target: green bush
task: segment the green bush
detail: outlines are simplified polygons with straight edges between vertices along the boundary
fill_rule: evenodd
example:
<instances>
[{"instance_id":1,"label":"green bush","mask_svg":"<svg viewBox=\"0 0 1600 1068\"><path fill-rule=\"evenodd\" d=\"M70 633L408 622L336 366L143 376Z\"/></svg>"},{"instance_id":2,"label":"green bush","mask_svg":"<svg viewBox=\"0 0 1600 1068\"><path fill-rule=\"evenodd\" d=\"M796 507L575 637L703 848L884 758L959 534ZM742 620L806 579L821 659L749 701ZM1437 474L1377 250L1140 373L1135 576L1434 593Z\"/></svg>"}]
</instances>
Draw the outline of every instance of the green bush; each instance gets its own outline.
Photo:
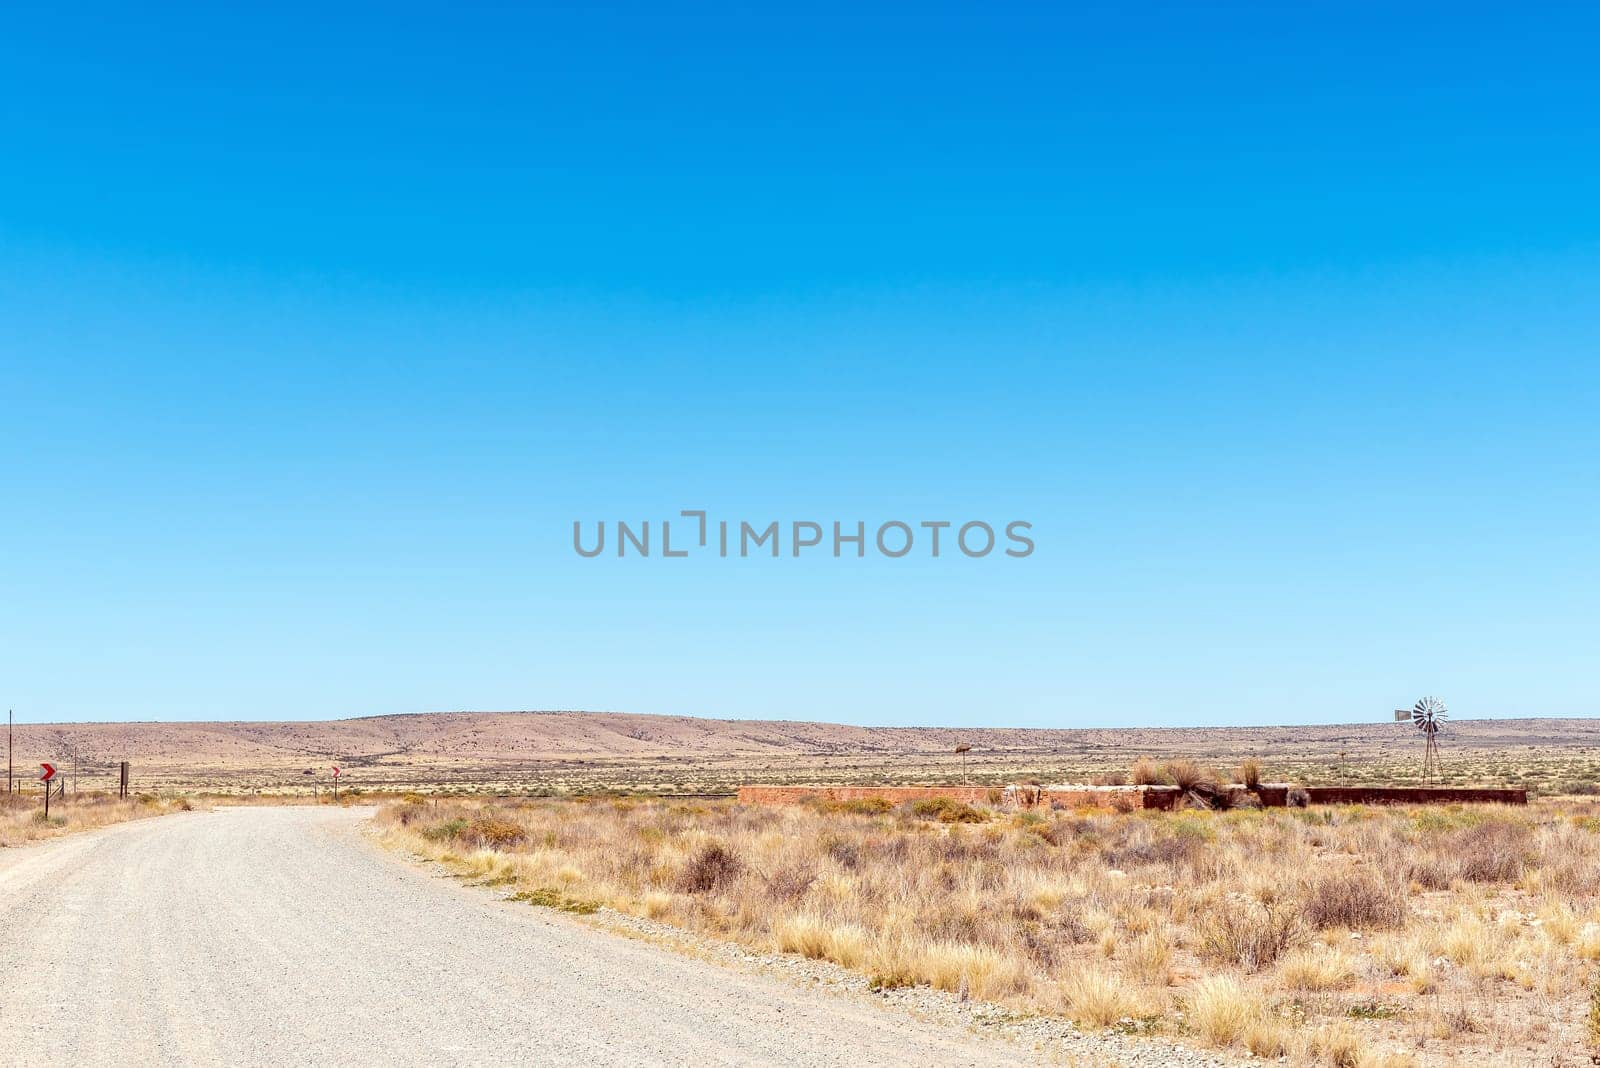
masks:
<instances>
[{"instance_id":1,"label":"green bush","mask_svg":"<svg viewBox=\"0 0 1600 1068\"><path fill-rule=\"evenodd\" d=\"M463 818L454 818L424 829L421 832L424 837L434 842L453 840L459 838L468 827L467 821Z\"/></svg>"}]
</instances>

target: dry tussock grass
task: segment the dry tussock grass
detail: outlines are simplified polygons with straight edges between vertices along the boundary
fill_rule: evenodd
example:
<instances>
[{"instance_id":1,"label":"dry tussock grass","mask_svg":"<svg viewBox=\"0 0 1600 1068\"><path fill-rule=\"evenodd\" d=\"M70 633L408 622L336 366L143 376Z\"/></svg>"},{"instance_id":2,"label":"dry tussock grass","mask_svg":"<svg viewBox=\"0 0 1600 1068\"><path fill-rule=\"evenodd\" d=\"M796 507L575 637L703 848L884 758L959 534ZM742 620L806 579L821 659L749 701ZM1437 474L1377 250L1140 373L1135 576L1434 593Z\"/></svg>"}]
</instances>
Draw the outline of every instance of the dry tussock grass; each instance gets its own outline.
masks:
<instances>
[{"instance_id":1,"label":"dry tussock grass","mask_svg":"<svg viewBox=\"0 0 1600 1068\"><path fill-rule=\"evenodd\" d=\"M1066 1015L1086 1027L1137 1025L1209 1045L1302 1063L1364 1066L1478 1062L1510 1049L1582 1044L1600 949L1600 820L1568 809L1328 809L1156 814L1004 813L965 806L743 808L728 802L603 801L392 803L378 817L396 844L445 861L475 879L514 882L528 900L583 912L596 903L769 951L792 953L862 971L880 988L920 984L1022 1009ZM1210 773L1179 767L1172 777L1202 783Z\"/></svg>"},{"instance_id":2,"label":"dry tussock grass","mask_svg":"<svg viewBox=\"0 0 1600 1068\"><path fill-rule=\"evenodd\" d=\"M0 791L0 849L129 820L188 810L192 807L186 798L143 794L124 800L112 795L97 793L69 794L66 800L53 800L48 821L44 817L42 797L38 790L8 795Z\"/></svg>"}]
</instances>

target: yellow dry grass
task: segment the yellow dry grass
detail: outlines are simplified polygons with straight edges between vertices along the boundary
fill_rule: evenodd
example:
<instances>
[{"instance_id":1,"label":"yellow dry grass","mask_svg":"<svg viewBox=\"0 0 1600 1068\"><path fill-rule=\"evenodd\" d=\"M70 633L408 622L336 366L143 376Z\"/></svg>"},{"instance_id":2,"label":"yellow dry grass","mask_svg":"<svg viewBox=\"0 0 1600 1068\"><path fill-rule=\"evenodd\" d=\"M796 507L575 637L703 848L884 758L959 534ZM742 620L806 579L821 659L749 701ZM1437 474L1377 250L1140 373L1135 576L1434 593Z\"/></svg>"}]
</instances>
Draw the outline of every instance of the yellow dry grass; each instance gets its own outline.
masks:
<instances>
[{"instance_id":1,"label":"yellow dry grass","mask_svg":"<svg viewBox=\"0 0 1600 1068\"><path fill-rule=\"evenodd\" d=\"M52 801L49 817L45 816L41 794L37 792L6 794L0 791L0 849L130 820L188 810L191 803L180 797L163 797L147 794L124 800L112 795L97 793L69 794L66 799Z\"/></svg>"},{"instance_id":2,"label":"yellow dry grass","mask_svg":"<svg viewBox=\"0 0 1600 1068\"><path fill-rule=\"evenodd\" d=\"M398 803L379 812L384 835L397 846L447 862L470 879L513 882L528 900L580 912L571 903L596 903L758 949L795 954L859 971L881 987L922 985L1026 1011L1064 1015L1086 1027L1136 1030L1298 1064L1381 1065L1480 1063L1515 1050L1581 1048L1600 950L1600 817L1582 802L1507 810L1479 808L1352 808L1211 813L979 813L980 823L949 822L909 809L861 812L834 807L747 808L728 802L629 800Z\"/></svg>"}]
</instances>

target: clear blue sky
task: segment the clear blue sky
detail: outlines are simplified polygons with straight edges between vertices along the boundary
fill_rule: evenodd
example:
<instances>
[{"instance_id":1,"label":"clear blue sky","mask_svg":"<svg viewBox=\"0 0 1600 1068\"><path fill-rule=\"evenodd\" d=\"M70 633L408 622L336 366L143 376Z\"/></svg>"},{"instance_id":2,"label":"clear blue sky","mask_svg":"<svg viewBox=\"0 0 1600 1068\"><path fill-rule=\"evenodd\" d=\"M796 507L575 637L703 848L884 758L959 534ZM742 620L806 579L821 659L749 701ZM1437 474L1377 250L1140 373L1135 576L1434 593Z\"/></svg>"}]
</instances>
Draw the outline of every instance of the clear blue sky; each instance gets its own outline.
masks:
<instances>
[{"instance_id":1,"label":"clear blue sky","mask_svg":"<svg viewBox=\"0 0 1600 1068\"><path fill-rule=\"evenodd\" d=\"M312 718L449 708L577 708L883 723L1066 725L1273 723L1367 719L1435 691L1463 715L1599 714L1600 145L1595 13L1584 5L1014 6L1008 16L929 4L761 15L747 8L500 8L282 3L255 10L35 5L8 13L0 62L0 700L27 719ZM660 519L688 507L739 520L1031 520L1038 549L1031 558L581 560L571 549L571 521Z\"/></svg>"}]
</instances>

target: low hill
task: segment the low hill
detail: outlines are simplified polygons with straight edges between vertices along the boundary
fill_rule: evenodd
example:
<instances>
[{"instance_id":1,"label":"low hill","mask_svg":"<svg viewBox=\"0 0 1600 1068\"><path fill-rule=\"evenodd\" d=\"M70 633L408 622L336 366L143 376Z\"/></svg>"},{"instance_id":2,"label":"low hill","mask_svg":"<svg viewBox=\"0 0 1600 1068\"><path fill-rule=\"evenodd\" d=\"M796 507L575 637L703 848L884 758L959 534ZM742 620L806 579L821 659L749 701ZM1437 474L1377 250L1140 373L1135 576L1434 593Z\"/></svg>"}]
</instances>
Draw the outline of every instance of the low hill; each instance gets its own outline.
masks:
<instances>
[{"instance_id":1,"label":"low hill","mask_svg":"<svg viewBox=\"0 0 1600 1068\"><path fill-rule=\"evenodd\" d=\"M334 763L346 769L346 781L383 785L477 784L577 789L625 786L723 789L737 781L947 777L961 764L952 751L959 742L971 745L972 771L990 777L1115 768L1140 755L1193 757L1220 762L1251 755L1297 767L1376 767L1409 760L1419 738L1409 724L1379 723L1280 727L1039 729L1001 728L867 727L822 722L735 720L580 711L473 712L459 711L321 721L43 724L16 727L15 766L31 779L43 759L68 767L76 750L81 770L99 785L117 760L131 760L138 781L164 785L265 788L318 778ZM1445 739L1446 761L1501 768L1502 778L1522 766L1565 766L1578 777L1600 757L1600 720L1592 719L1454 720Z\"/></svg>"}]
</instances>

